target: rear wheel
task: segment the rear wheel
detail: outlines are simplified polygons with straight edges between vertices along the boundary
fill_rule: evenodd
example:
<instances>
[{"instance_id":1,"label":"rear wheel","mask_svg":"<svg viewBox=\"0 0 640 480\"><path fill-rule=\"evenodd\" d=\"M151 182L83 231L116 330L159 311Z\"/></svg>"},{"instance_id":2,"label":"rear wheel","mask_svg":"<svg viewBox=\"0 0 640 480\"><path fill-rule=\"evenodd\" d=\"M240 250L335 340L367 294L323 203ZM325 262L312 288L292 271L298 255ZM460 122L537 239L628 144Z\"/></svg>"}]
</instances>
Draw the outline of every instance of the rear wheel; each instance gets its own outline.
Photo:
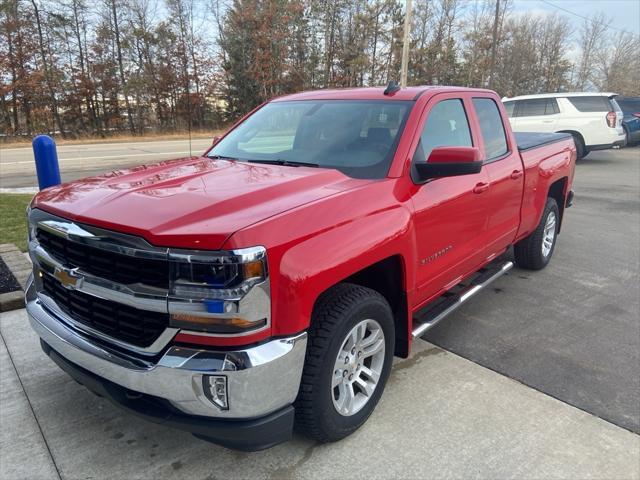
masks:
<instances>
[{"instance_id":1,"label":"rear wheel","mask_svg":"<svg viewBox=\"0 0 640 480\"><path fill-rule=\"evenodd\" d=\"M625 134L625 146L632 146L631 138L630 133L627 127L625 126L623 126L623 127Z\"/></svg>"},{"instance_id":2,"label":"rear wheel","mask_svg":"<svg viewBox=\"0 0 640 480\"><path fill-rule=\"evenodd\" d=\"M552 256L555 247L559 225L559 210L556 201L552 198L548 198L545 207L542 217L538 226L529 236L517 243L514 247L514 254L516 263L519 267L528 269L537 270L544 268L549 262Z\"/></svg>"},{"instance_id":3,"label":"rear wheel","mask_svg":"<svg viewBox=\"0 0 640 480\"><path fill-rule=\"evenodd\" d=\"M376 406L382 394L391 369L395 334L393 316L389 304L377 291L351 284L340 284L321 296L314 311L300 390L295 406L296 414L296 426L308 435L322 442L337 441L352 433L365 422Z\"/></svg>"},{"instance_id":4,"label":"rear wheel","mask_svg":"<svg viewBox=\"0 0 640 480\"><path fill-rule=\"evenodd\" d=\"M573 137L576 148L577 157L576 160L580 160L586 156L588 152L583 141L581 135L571 133L572 137Z\"/></svg>"}]
</instances>

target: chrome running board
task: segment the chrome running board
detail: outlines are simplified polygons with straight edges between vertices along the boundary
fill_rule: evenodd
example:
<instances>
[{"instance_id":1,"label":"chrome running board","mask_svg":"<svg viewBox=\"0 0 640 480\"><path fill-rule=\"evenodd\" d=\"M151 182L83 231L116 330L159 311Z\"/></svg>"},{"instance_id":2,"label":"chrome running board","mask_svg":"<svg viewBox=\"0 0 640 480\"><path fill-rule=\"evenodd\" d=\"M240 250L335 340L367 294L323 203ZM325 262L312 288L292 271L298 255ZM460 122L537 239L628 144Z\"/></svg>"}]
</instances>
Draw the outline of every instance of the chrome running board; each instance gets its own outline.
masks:
<instances>
[{"instance_id":1,"label":"chrome running board","mask_svg":"<svg viewBox=\"0 0 640 480\"><path fill-rule=\"evenodd\" d=\"M448 292L443 295L415 314L413 320L413 325L412 338L416 338L421 336L455 310L474 296L480 291L513 268L513 262L508 261L502 264L490 264L477 272L476 276L464 283L457 285Z\"/></svg>"}]
</instances>

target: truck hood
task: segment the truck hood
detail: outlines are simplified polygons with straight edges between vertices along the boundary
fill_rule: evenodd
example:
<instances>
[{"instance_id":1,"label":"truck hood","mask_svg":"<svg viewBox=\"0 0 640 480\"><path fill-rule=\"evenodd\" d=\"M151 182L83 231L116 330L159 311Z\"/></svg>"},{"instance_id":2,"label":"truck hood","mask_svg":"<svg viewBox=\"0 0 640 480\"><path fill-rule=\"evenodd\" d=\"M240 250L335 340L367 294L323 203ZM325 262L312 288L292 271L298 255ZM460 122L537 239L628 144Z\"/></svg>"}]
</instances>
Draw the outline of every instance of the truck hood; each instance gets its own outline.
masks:
<instances>
[{"instance_id":1,"label":"truck hood","mask_svg":"<svg viewBox=\"0 0 640 480\"><path fill-rule=\"evenodd\" d=\"M219 249L233 233L247 226L300 205L320 199L360 185L366 181L352 179L336 170L246 163L197 157L191 157L117 171L49 188L39 193L35 198L32 206L74 221L141 236L154 245L186 248Z\"/></svg>"}]
</instances>

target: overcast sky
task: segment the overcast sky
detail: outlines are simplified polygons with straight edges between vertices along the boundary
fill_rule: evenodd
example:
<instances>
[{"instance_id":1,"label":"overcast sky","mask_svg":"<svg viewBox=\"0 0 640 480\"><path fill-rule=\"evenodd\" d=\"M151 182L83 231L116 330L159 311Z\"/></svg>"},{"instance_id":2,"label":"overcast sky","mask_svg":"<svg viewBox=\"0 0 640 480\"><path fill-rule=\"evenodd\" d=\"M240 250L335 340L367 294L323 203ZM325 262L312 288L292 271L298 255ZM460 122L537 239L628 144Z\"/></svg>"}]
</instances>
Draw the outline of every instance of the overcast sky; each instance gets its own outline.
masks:
<instances>
[{"instance_id":1,"label":"overcast sky","mask_svg":"<svg viewBox=\"0 0 640 480\"><path fill-rule=\"evenodd\" d=\"M640 35L640 0L514 0L513 11L518 12L536 10L552 12L557 12L567 17L571 22L574 29L578 29L585 20L579 16L586 17L602 11L612 19L611 27Z\"/></svg>"}]
</instances>

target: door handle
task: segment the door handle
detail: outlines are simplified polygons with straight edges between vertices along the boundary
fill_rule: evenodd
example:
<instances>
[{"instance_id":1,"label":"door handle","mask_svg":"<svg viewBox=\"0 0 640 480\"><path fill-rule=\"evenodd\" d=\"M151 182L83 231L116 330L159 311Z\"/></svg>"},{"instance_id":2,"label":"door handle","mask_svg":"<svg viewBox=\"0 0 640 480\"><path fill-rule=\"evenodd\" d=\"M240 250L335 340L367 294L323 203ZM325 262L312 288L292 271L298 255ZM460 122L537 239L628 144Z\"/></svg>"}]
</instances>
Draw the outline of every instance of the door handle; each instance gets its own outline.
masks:
<instances>
[{"instance_id":1,"label":"door handle","mask_svg":"<svg viewBox=\"0 0 640 480\"><path fill-rule=\"evenodd\" d=\"M482 193L488 190L489 188L489 183L481 182L477 184L476 185L473 189L473 193L478 194Z\"/></svg>"},{"instance_id":2,"label":"door handle","mask_svg":"<svg viewBox=\"0 0 640 480\"><path fill-rule=\"evenodd\" d=\"M520 178L523 174L524 173L520 170L515 170L511 173L510 178L512 179L516 179Z\"/></svg>"}]
</instances>

